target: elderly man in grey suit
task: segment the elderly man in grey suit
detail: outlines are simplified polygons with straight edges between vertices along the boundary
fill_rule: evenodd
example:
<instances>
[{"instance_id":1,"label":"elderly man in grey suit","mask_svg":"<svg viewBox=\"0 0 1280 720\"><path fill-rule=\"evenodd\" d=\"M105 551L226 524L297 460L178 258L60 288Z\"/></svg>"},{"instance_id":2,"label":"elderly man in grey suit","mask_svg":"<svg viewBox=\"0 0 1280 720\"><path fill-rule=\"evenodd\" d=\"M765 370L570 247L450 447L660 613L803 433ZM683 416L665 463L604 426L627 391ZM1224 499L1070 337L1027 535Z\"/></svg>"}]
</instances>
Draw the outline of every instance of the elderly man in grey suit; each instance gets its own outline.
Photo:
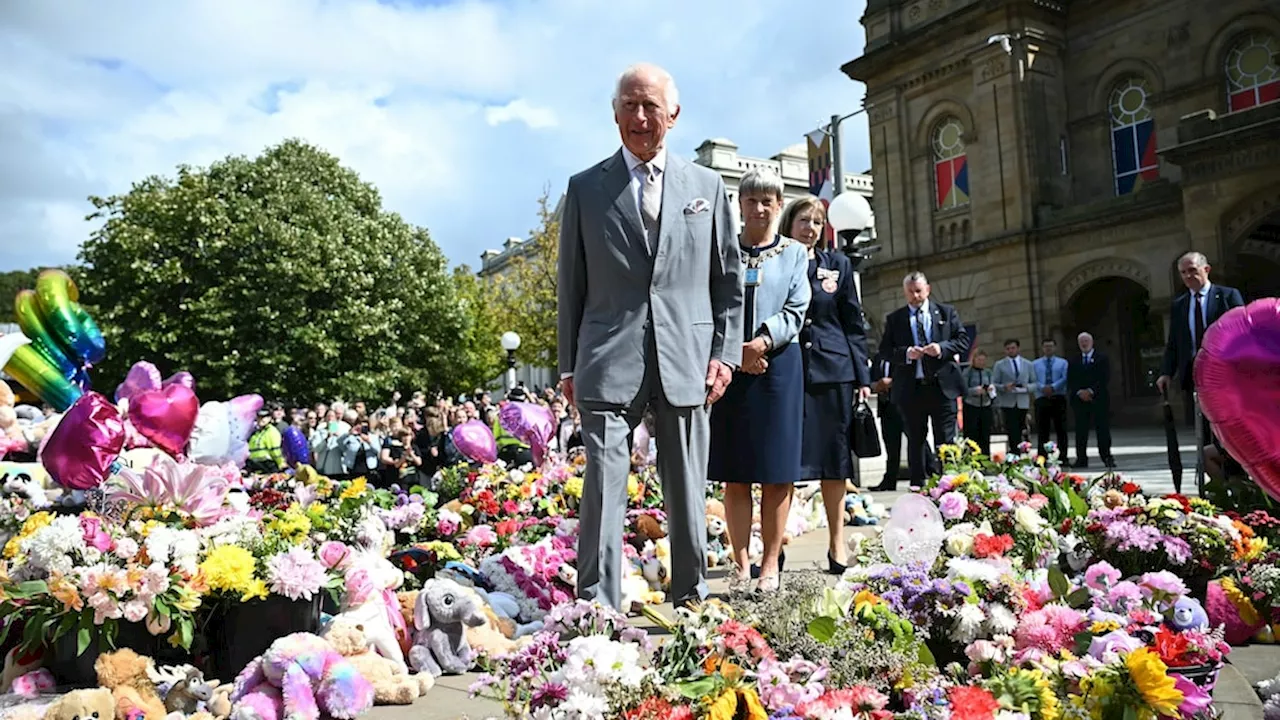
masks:
<instances>
[{"instance_id":1,"label":"elderly man in grey suit","mask_svg":"<svg viewBox=\"0 0 1280 720\"><path fill-rule=\"evenodd\" d=\"M1011 338L1005 341L1004 348L1006 357L997 362L994 368L992 382L997 390L995 405L1000 408L1007 436L1010 451L1015 453L1017 447L1022 441L1025 428L1025 418L1030 407L1032 387L1036 379L1032 364L1020 355L1020 340Z\"/></svg>"},{"instance_id":2,"label":"elderly man in grey suit","mask_svg":"<svg viewBox=\"0 0 1280 720\"><path fill-rule=\"evenodd\" d=\"M570 179L563 206L558 267L558 355L564 395L579 407L587 462L579 514L578 597L621 609L622 550L630 459L629 437L648 407L655 412L658 472L663 485L672 558L671 597L676 605L705 599L705 490L709 443L709 406L721 397L742 357L742 264L725 187L718 174L668 152L663 141L679 115L677 89L670 75L656 66L636 64L620 76L612 103L623 146L616 154Z\"/></svg>"}]
</instances>

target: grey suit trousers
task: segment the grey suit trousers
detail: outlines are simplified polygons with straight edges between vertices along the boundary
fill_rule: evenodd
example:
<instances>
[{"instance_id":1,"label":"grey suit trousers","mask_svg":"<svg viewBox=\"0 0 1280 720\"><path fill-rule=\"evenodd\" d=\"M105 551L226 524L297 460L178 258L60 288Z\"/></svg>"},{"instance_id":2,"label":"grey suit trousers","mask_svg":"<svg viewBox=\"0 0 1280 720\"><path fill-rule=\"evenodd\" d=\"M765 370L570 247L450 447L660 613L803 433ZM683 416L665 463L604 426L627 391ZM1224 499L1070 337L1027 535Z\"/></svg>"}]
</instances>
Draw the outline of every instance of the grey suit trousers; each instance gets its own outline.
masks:
<instances>
[{"instance_id":1,"label":"grey suit trousers","mask_svg":"<svg viewBox=\"0 0 1280 720\"><path fill-rule=\"evenodd\" d=\"M656 349L651 330L646 337L646 372L636 399L626 406L592 403L579 403L583 439L587 456L582 497L579 511L578 570L578 598L597 601L626 612L622 604L621 581L624 567L623 534L626 527L627 486L631 465L631 432L641 423L645 409L652 407L656 419L657 467L663 490L671 554L671 586L669 596L674 604L705 599L708 593L706 582L706 475L709 447L709 409L703 405L692 407L673 407L666 401L658 375Z\"/></svg>"}]
</instances>

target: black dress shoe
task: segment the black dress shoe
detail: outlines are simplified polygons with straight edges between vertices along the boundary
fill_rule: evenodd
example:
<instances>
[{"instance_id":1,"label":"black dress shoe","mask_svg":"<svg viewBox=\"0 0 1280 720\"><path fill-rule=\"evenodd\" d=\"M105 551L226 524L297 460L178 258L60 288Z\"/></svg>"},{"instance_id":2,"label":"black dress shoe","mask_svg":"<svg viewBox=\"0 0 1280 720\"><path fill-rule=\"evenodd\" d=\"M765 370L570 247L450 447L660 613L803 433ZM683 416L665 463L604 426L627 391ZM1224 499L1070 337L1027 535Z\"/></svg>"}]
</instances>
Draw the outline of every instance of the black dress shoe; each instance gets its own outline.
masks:
<instances>
[{"instance_id":1,"label":"black dress shoe","mask_svg":"<svg viewBox=\"0 0 1280 720\"><path fill-rule=\"evenodd\" d=\"M1078 460L1072 463L1071 467L1075 469L1082 469L1088 467L1088 460Z\"/></svg>"},{"instance_id":2,"label":"black dress shoe","mask_svg":"<svg viewBox=\"0 0 1280 720\"><path fill-rule=\"evenodd\" d=\"M897 483L892 481L883 481L870 489L873 492L895 492Z\"/></svg>"},{"instance_id":3,"label":"black dress shoe","mask_svg":"<svg viewBox=\"0 0 1280 720\"><path fill-rule=\"evenodd\" d=\"M752 563L750 573L752 579L758 579L761 574L761 570L760 566ZM785 565L785 551L781 551L778 558L778 571L780 574L783 570Z\"/></svg>"},{"instance_id":4,"label":"black dress shoe","mask_svg":"<svg viewBox=\"0 0 1280 720\"><path fill-rule=\"evenodd\" d=\"M847 566L836 561L830 552L828 552L827 557L829 565L828 569L828 573L832 575L843 575L847 568Z\"/></svg>"}]
</instances>

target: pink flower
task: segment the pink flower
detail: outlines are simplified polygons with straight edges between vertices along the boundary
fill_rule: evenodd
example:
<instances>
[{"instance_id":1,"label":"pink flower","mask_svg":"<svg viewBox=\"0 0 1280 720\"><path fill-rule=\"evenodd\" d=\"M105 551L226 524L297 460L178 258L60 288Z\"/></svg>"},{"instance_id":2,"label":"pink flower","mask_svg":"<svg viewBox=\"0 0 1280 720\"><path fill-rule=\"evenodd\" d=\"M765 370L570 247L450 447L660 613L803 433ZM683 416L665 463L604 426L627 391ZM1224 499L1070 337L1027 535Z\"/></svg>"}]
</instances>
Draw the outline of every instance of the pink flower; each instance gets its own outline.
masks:
<instances>
[{"instance_id":1,"label":"pink flower","mask_svg":"<svg viewBox=\"0 0 1280 720\"><path fill-rule=\"evenodd\" d=\"M325 569L306 548L295 547L290 550L273 556L267 560L267 577L269 586L272 592L296 600L304 598L310 600L323 586L326 578Z\"/></svg>"},{"instance_id":2,"label":"pink flower","mask_svg":"<svg viewBox=\"0 0 1280 720\"><path fill-rule=\"evenodd\" d=\"M1121 573L1111 565L1104 561L1093 564L1085 570L1085 585L1096 591L1104 592L1115 585L1121 578Z\"/></svg>"},{"instance_id":3,"label":"pink flower","mask_svg":"<svg viewBox=\"0 0 1280 720\"><path fill-rule=\"evenodd\" d=\"M1083 627L1084 617L1079 612L1061 605L1047 605L1040 609L1023 614L1015 631L1015 638L1018 650L1035 649L1042 650L1049 654L1055 654L1061 650L1074 645L1074 635Z\"/></svg>"},{"instance_id":4,"label":"pink flower","mask_svg":"<svg viewBox=\"0 0 1280 720\"><path fill-rule=\"evenodd\" d=\"M171 507L185 513L202 525L212 524L225 514L224 503L229 486L226 478L202 465L180 464L168 456L158 455L140 476L128 469L121 470L118 476L124 480L124 487L115 487L113 497L147 507Z\"/></svg>"},{"instance_id":5,"label":"pink flower","mask_svg":"<svg viewBox=\"0 0 1280 720\"><path fill-rule=\"evenodd\" d=\"M939 511L945 519L952 520L956 520L962 518L968 509L968 500L962 493L953 491L942 495L939 501Z\"/></svg>"},{"instance_id":6,"label":"pink flower","mask_svg":"<svg viewBox=\"0 0 1280 720\"><path fill-rule=\"evenodd\" d=\"M1041 509L1048 504L1048 497L1038 493L1031 496L1028 502L1029 506L1037 510Z\"/></svg>"},{"instance_id":7,"label":"pink flower","mask_svg":"<svg viewBox=\"0 0 1280 720\"><path fill-rule=\"evenodd\" d=\"M123 615L125 620L136 623L141 621L148 616L148 605L137 599L124 603L123 610Z\"/></svg>"},{"instance_id":8,"label":"pink flower","mask_svg":"<svg viewBox=\"0 0 1280 720\"><path fill-rule=\"evenodd\" d=\"M497 542L498 538L492 527L485 525L479 525L470 529L466 534L463 541L468 545L472 545L483 548L491 546Z\"/></svg>"},{"instance_id":9,"label":"pink flower","mask_svg":"<svg viewBox=\"0 0 1280 720\"><path fill-rule=\"evenodd\" d=\"M336 541L327 541L320 546L318 553L319 560L327 569L336 570L345 569L350 563L353 556L351 548L342 542Z\"/></svg>"},{"instance_id":10,"label":"pink flower","mask_svg":"<svg viewBox=\"0 0 1280 720\"><path fill-rule=\"evenodd\" d=\"M1175 688L1183 694L1184 699L1179 708L1180 717L1190 718L1199 716L1212 705L1212 696L1204 689L1177 673L1171 673L1171 677L1175 680Z\"/></svg>"},{"instance_id":11,"label":"pink flower","mask_svg":"<svg viewBox=\"0 0 1280 720\"><path fill-rule=\"evenodd\" d=\"M109 552L113 545L112 539L102 528L101 519L97 517L80 515L79 522L83 538L85 543L101 552Z\"/></svg>"}]
</instances>

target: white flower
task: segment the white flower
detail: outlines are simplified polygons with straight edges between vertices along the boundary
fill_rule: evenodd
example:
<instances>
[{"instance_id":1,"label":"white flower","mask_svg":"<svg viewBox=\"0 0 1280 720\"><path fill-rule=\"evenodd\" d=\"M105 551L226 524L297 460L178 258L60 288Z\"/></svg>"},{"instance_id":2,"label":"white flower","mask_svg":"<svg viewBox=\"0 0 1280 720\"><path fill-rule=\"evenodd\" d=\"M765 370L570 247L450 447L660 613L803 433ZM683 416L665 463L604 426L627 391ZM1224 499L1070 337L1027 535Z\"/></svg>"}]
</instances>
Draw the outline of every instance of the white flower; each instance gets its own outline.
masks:
<instances>
[{"instance_id":1,"label":"white flower","mask_svg":"<svg viewBox=\"0 0 1280 720\"><path fill-rule=\"evenodd\" d=\"M1007 635L1013 632L1017 626L1017 618L1008 607L1000 603L994 603L987 608L987 625L993 635Z\"/></svg>"},{"instance_id":2,"label":"white flower","mask_svg":"<svg viewBox=\"0 0 1280 720\"><path fill-rule=\"evenodd\" d=\"M951 639L958 643L967 644L977 639L981 632L983 624L986 619L982 610L977 604L965 603L958 610L951 629Z\"/></svg>"},{"instance_id":3,"label":"white flower","mask_svg":"<svg viewBox=\"0 0 1280 720\"><path fill-rule=\"evenodd\" d=\"M953 556L966 556L973 550L974 544L974 537L963 533L957 533L949 536L946 540L946 546L947 552Z\"/></svg>"},{"instance_id":4,"label":"white flower","mask_svg":"<svg viewBox=\"0 0 1280 720\"><path fill-rule=\"evenodd\" d=\"M1039 515L1035 509L1026 505L1018 507L1015 511L1014 518L1016 523L1019 528L1025 532L1033 534L1039 534L1045 529L1047 525L1043 518Z\"/></svg>"},{"instance_id":5,"label":"white flower","mask_svg":"<svg viewBox=\"0 0 1280 720\"><path fill-rule=\"evenodd\" d=\"M124 604L123 609L123 617L130 622L139 622L146 618L148 612L148 608L147 604L139 600L135 599Z\"/></svg>"},{"instance_id":6,"label":"white flower","mask_svg":"<svg viewBox=\"0 0 1280 720\"><path fill-rule=\"evenodd\" d=\"M997 561L957 557L947 560L948 571L947 576L949 580L963 579L988 584L997 582L1003 574L1007 573L1007 568Z\"/></svg>"},{"instance_id":7,"label":"white flower","mask_svg":"<svg viewBox=\"0 0 1280 720\"><path fill-rule=\"evenodd\" d=\"M560 708L566 711L568 717L578 720L603 720L608 712L608 705L605 699L599 695L587 693L575 688L571 691Z\"/></svg>"},{"instance_id":8,"label":"white flower","mask_svg":"<svg viewBox=\"0 0 1280 720\"><path fill-rule=\"evenodd\" d=\"M136 556L139 551L139 545L132 537L123 537L116 541L114 552L120 559L128 560Z\"/></svg>"},{"instance_id":9,"label":"white flower","mask_svg":"<svg viewBox=\"0 0 1280 720\"><path fill-rule=\"evenodd\" d=\"M28 556L28 564L35 569L48 573L69 574L77 564L71 555L77 551L83 553L86 548L77 516L61 516L56 518L48 525L39 529L29 537L22 541L20 550Z\"/></svg>"}]
</instances>

